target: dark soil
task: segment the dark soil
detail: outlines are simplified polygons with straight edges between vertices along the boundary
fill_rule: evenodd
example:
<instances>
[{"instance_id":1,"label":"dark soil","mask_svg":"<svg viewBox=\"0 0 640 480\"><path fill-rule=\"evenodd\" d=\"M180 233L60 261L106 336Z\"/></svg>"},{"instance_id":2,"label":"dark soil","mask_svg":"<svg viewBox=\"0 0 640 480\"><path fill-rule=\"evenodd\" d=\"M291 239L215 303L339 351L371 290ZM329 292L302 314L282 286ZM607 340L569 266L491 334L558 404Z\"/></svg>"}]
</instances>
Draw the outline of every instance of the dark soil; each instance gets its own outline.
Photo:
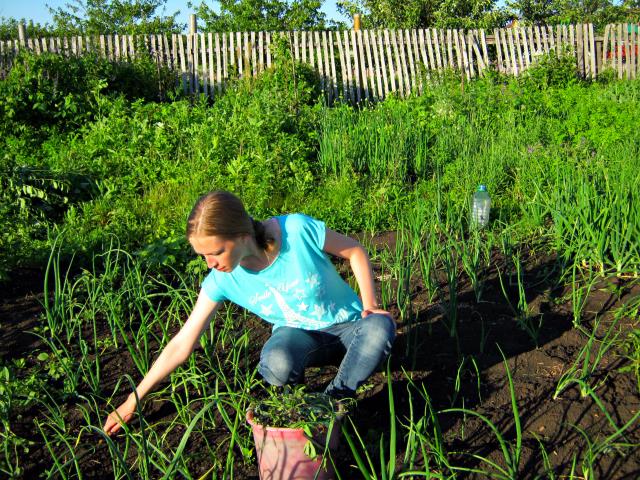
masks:
<instances>
[{"instance_id":1,"label":"dark soil","mask_svg":"<svg viewBox=\"0 0 640 480\"><path fill-rule=\"evenodd\" d=\"M390 362L390 380L382 371L373 375L359 396L357 409L349 415L369 448L374 464L379 466L380 437L388 438L390 419L387 386L391 382L397 418L404 422L411 415L406 372L417 387L424 387L436 412L457 406L476 411L492 421L507 441L515 445L516 433L508 380L503 360L503 353L513 378L522 431L522 453L519 478L535 478L545 473L541 444L556 475L568 475L576 458L578 466L586 451L587 439L594 443L614 433L607 416L590 396L583 398L575 385L553 399L557 384L584 346L587 337L572 326L571 287L563 284L556 258L537 254L526 259L524 274L530 324L537 332L534 336L523 329L510 304L517 304L517 287L505 276L510 302L505 301L496 271L485 272L486 283L480 302L476 302L472 286L463 283L458 290L458 334L452 337L446 326L449 312L448 295L430 301L420 284L411 285L411 318L401 321ZM17 271L11 284L3 287L0 303L0 358L5 366L18 359L31 359L33 353L44 348L40 340L28 332L43 324L42 271ZM491 470L471 454L479 455L504 466L505 461L497 438L485 422L474 416L457 413L440 413L438 419L448 452L462 452L452 456L455 465ZM638 385L634 373L620 371L628 362L617 348L605 354L589 384L597 384L597 395L614 423L623 426L640 408ZM618 309L640 294L638 280L613 278L596 284L585 306L583 324L588 332L599 319L599 336L615 321ZM617 442L636 446L606 451L593 462L598 479L640 479L640 427L636 421ZM24 478L39 478L53 463L33 421L45 414L35 406L23 411L14 411L10 420L13 433L33 442L25 466ZM112 478L108 447L96 438L83 440L77 448L85 478ZM197 451L205 451L205 442L221 444L228 440L228 431L222 427L207 438L194 439L186 449L194 459L190 469L195 478L209 470L212 461L204 455L198 458ZM123 372L136 372L127 353L110 351L103 358L104 391L112 389ZM322 390L336 371L336 366L308 369L306 379L309 390ZM255 362L271 328L256 319L250 320L252 357ZM337 467L344 477L359 478L349 446L343 441L337 456ZM172 419L176 413L168 402L161 404L147 402L144 409L150 423ZM77 432L84 421L71 398L65 405L68 430ZM618 317L616 328L622 339L637 326L637 314ZM235 478L257 478L256 466L238 464ZM414 390L412 407L415 417L423 415L424 403ZM402 465L405 439L399 439L397 465ZM393 243L393 234L377 238L378 244ZM183 432L175 428L173 442L177 445ZM484 475L460 474L459 478L484 478ZM496 257L493 263L506 266L505 260ZM27 360L27 369L33 365L33 360ZM343 273L347 266L337 265Z\"/></svg>"}]
</instances>

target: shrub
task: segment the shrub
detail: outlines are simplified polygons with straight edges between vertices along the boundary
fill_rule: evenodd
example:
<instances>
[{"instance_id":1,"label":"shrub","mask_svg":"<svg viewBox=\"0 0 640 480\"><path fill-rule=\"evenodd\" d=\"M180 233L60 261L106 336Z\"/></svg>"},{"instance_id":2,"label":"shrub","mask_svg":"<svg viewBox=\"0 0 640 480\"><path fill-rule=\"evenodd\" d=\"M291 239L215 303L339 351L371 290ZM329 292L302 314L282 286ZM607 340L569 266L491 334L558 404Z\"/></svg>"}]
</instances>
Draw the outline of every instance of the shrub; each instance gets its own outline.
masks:
<instances>
[{"instance_id":1,"label":"shrub","mask_svg":"<svg viewBox=\"0 0 640 480\"><path fill-rule=\"evenodd\" d=\"M99 107L101 95L122 95L131 100L140 98L146 101L161 100L175 84L175 77L166 69L157 67L150 58L143 56L130 63L111 62L92 54L79 57L65 57L59 54L47 53L37 55L24 51L19 54L6 78L0 82L0 132L7 134L25 132L31 128L56 127L66 130L77 127L92 119Z\"/></svg>"}]
</instances>

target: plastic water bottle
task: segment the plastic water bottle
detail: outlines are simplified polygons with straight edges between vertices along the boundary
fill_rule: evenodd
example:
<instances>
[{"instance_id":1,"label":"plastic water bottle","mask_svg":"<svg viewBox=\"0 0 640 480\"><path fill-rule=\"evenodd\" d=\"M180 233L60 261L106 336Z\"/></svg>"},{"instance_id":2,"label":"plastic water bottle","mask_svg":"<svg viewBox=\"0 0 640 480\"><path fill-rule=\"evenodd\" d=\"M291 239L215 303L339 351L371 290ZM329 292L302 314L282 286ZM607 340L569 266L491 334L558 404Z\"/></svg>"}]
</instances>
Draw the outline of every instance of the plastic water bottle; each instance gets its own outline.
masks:
<instances>
[{"instance_id":1,"label":"plastic water bottle","mask_svg":"<svg viewBox=\"0 0 640 480\"><path fill-rule=\"evenodd\" d=\"M489 194L485 185L479 185L472 198L472 213L471 224L473 228L482 228L486 226L489 220L491 200Z\"/></svg>"}]
</instances>

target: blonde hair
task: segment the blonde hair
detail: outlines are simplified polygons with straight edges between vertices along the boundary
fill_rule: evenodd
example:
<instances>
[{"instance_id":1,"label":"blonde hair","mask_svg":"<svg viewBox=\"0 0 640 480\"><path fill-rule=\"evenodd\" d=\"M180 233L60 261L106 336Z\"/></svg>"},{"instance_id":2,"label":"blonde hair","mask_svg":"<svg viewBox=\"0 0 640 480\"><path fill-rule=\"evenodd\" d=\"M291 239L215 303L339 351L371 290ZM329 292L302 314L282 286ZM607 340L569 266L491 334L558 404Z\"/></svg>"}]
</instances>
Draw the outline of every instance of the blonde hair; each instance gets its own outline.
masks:
<instances>
[{"instance_id":1,"label":"blonde hair","mask_svg":"<svg viewBox=\"0 0 640 480\"><path fill-rule=\"evenodd\" d=\"M253 219L247 212L241 200L233 194L226 191L214 191L201 196L196 202L189 215L187 222L186 235L188 239L193 237L216 236L227 238L235 238L247 234L253 236L260 247L265 250L274 243L274 239L267 235L262 223Z\"/></svg>"}]
</instances>

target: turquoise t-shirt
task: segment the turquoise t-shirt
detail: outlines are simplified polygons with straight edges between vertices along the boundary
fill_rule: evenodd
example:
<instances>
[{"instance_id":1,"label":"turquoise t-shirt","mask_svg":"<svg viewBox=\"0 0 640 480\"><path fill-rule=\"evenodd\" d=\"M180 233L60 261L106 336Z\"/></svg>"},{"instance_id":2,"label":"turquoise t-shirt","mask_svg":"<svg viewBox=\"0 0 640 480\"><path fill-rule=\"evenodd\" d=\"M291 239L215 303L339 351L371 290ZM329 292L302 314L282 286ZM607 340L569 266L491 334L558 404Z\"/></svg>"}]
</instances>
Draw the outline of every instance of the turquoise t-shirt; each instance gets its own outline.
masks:
<instances>
[{"instance_id":1,"label":"turquoise t-shirt","mask_svg":"<svg viewBox=\"0 0 640 480\"><path fill-rule=\"evenodd\" d=\"M247 269L239 265L231 272L210 271L202 285L203 290L212 301L229 300L245 308L274 325L274 329L284 325L310 330L317 330L339 323L358 320L361 316L362 303L354 291L339 275L323 250L326 228L324 223L302 214L291 214L277 217L282 235L280 252L270 266L258 272Z\"/></svg>"}]
</instances>

